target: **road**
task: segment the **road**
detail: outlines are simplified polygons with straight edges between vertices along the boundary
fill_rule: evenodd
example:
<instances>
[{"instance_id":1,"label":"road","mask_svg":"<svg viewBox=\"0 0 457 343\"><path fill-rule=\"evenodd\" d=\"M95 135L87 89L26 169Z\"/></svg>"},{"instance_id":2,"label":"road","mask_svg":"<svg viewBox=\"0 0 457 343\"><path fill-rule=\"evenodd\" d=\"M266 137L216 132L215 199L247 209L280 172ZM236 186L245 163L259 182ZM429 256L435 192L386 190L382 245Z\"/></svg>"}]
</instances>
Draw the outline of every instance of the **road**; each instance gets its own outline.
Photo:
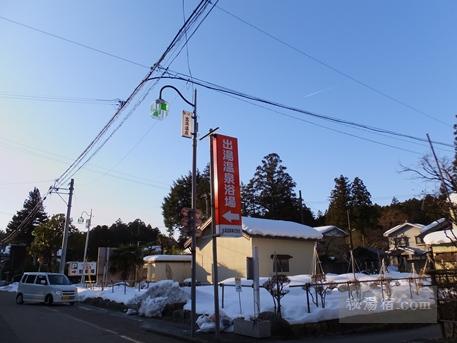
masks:
<instances>
[{"instance_id":1,"label":"road","mask_svg":"<svg viewBox=\"0 0 457 343\"><path fill-rule=\"evenodd\" d=\"M172 338L156 335L141 328L143 320L137 317L127 316L121 313L94 308L83 304L74 306L64 305L55 305L50 307L39 304L33 304L15 305L15 293L0 292L0 343L82 343L142 343L157 342L176 343L181 341Z\"/></svg>"}]
</instances>

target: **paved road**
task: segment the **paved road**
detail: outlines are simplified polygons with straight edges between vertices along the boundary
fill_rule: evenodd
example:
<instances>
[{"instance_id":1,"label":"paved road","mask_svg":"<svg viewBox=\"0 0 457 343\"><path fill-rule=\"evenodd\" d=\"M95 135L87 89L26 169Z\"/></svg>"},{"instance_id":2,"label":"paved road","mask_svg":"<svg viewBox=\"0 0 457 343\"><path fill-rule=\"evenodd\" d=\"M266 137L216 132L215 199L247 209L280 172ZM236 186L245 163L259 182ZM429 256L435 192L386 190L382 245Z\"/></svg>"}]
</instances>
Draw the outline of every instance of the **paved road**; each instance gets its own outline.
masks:
<instances>
[{"instance_id":1,"label":"paved road","mask_svg":"<svg viewBox=\"0 0 457 343\"><path fill-rule=\"evenodd\" d=\"M148 332L141 328L143 321L139 318L101 309L96 309L82 304L73 306L63 305L55 305L50 307L39 304L33 304L15 305L15 293L0 292L0 343L96 343L138 343L159 342L176 343L180 341Z\"/></svg>"}]
</instances>

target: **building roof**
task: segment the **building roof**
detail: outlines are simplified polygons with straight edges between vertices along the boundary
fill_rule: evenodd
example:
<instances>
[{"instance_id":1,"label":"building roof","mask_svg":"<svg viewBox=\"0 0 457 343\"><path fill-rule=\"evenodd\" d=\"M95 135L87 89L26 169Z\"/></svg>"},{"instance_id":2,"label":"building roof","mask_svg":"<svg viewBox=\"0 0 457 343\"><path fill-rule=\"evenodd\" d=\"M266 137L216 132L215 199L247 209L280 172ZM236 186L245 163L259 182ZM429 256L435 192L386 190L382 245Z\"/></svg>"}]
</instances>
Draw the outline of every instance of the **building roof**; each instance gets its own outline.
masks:
<instances>
[{"instance_id":1,"label":"building roof","mask_svg":"<svg viewBox=\"0 0 457 343\"><path fill-rule=\"evenodd\" d=\"M191 255L148 255L150 256L145 256L143 259L144 262L159 262L157 261L164 262L184 262L191 261Z\"/></svg>"},{"instance_id":2,"label":"building roof","mask_svg":"<svg viewBox=\"0 0 457 343\"><path fill-rule=\"evenodd\" d=\"M326 236L326 234L334 230L340 231L342 234L347 235L349 234L344 230L333 225L328 225L326 226L313 227L313 229L317 230L319 232L324 236Z\"/></svg>"},{"instance_id":3,"label":"building roof","mask_svg":"<svg viewBox=\"0 0 457 343\"><path fill-rule=\"evenodd\" d=\"M423 238L426 234L437 231L441 231L445 229L451 228L452 224L448 219L444 218L439 218L441 219L436 220L429 224L425 226L421 229L421 235Z\"/></svg>"},{"instance_id":4,"label":"building roof","mask_svg":"<svg viewBox=\"0 0 457 343\"><path fill-rule=\"evenodd\" d=\"M313 228L309 226L289 221L247 217L242 217L242 230L249 235L254 236L284 237L290 238L307 239L317 240L322 238L322 234Z\"/></svg>"},{"instance_id":5,"label":"building roof","mask_svg":"<svg viewBox=\"0 0 457 343\"><path fill-rule=\"evenodd\" d=\"M456 243L457 241L457 229L454 229L450 230L445 230L432 232L424 236L424 242L428 245L434 245L447 244Z\"/></svg>"},{"instance_id":6,"label":"building roof","mask_svg":"<svg viewBox=\"0 0 457 343\"><path fill-rule=\"evenodd\" d=\"M424 226L424 225L416 223L412 223L406 222L401 224L400 224L384 232L383 236L386 237L387 237L393 233L398 231L402 229L406 226L411 226L419 228L421 231Z\"/></svg>"},{"instance_id":7,"label":"building roof","mask_svg":"<svg viewBox=\"0 0 457 343\"><path fill-rule=\"evenodd\" d=\"M322 238L322 234L313 228L309 226L290 221L248 217L242 216L242 230L244 234L251 236L255 236L278 237L287 238L304 239L317 240ZM204 230L211 224L211 219L209 219L199 227L200 232Z\"/></svg>"}]
</instances>

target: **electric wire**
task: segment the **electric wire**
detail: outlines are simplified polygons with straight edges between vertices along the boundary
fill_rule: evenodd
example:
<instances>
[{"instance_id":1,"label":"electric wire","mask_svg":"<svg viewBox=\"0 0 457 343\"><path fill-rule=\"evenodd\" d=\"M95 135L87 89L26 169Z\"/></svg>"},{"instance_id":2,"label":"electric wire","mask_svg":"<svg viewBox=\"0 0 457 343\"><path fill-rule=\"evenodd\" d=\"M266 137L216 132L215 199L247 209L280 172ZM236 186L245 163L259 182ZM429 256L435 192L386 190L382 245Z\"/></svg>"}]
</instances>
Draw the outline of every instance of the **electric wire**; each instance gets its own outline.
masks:
<instances>
[{"instance_id":1,"label":"electric wire","mask_svg":"<svg viewBox=\"0 0 457 343\"><path fill-rule=\"evenodd\" d=\"M370 131L406 138L417 141L426 143L427 139L387 129L380 128L343 119L328 115L320 114L295 107L286 105L270 100L251 95L222 86L218 85L217 84L194 77L192 78L188 75L181 73L167 71L167 74L179 80L182 80L187 82L191 81L198 85L208 89L232 95L268 105L307 115L308 116L335 123L359 128ZM434 144L452 148L454 145L438 141L433 141Z\"/></svg>"},{"instance_id":2,"label":"electric wire","mask_svg":"<svg viewBox=\"0 0 457 343\"><path fill-rule=\"evenodd\" d=\"M118 109L113 116L105 126L87 147L56 181L57 183L64 182L70 178L95 156L95 155L106 143L113 134L109 135L109 138L102 143L96 150L96 152L91 154L84 162L82 162L91 149L98 143L121 113L139 92L152 75L158 68L178 42L183 39L185 30L188 30L188 26L193 24L198 19L196 16L200 16L206 8L209 3L209 0L202 0L197 6L189 17L179 30L171 42L156 63L152 66L150 70L125 101L122 101ZM117 131L120 126L119 126L114 130ZM139 106L139 102L135 107ZM144 96L141 101L145 99ZM124 120L121 125L125 122Z\"/></svg>"},{"instance_id":3,"label":"electric wire","mask_svg":"<svg viewBox=\"0 0 457 343\"><path fill-rule=\"evenodd\" d=\"M40 33L71 44L91 50L98 53L132 64L144 68L149 69L149 66L138 62L106 51L71 39L49 32L27 24L8 18L4 16L0 16L0 19L5 21Z\"/></svg>"},{"instance_id":4,"label":"electric wire","mask_svg":"<svg viewBox=\"0 0 457 343\"><path fill-rule=\"evenodd\" d=\"M253 24L233 13L225 9L220 6L216 6L220 11L226 14L268 37L273 40L304 56L326 68L338 74L379 95L415 112L446 126L453 126L448 123L416 107L373 86L359 79L340 69L335 67L303 50L292 45L276 36Z\"/></svg>"}]
</instances>

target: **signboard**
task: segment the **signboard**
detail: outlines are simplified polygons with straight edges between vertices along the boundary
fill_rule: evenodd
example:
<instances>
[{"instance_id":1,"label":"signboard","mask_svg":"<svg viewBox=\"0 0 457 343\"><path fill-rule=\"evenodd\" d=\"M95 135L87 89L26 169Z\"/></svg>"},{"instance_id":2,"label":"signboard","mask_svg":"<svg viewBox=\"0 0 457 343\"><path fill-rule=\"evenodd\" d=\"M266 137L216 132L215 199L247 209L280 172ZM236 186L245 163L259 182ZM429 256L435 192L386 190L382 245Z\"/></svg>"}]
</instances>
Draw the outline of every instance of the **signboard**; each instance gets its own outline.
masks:
<instances>
[{"instance_id":1,"label":"signboard","mask_svg":"<svg viewBox=\"0 0 457 343\"><path fill-rule=\"evenodd\" d=\"M213 169L214 210L214 215L216 234L226 237L241 237L242 233L241 204L239 171L237 138L216 134L211 136Z\"/></svg>"},{"instance_id":2,"label":"signboard","mask_svg":"<svg viewBox=\"0 0 457 343\"><path fill-rule=\"evenodd\" d=\"M242 291L241 278L239 277L235 277L235 288L236 292L240 292Z\"/></svg>"},{"instance_id":3,"label":"signboard","mask_svg":"<svg viewBox=\"0 0 457 343\"><path fill-rule=\"evenodd\" d=\"M183 110L182 115L181 135L181 136L187 138L192 138L193 128L193 120L192 118L193 112L184 111Z\"/></svg>"},{"instance_id":4,"label":"signboard","mask_svg":"<svg viewBox=\"0 0 457 343\"><path fill-rule=\"evenodd\" d=\"M95 275L96 273L96 262L85 262L87 263L81 262L68 262L68 276L74 276L91 275ZM84 271L84 265L86 266L85 271Z\"/></svg>"}]
</instances>

